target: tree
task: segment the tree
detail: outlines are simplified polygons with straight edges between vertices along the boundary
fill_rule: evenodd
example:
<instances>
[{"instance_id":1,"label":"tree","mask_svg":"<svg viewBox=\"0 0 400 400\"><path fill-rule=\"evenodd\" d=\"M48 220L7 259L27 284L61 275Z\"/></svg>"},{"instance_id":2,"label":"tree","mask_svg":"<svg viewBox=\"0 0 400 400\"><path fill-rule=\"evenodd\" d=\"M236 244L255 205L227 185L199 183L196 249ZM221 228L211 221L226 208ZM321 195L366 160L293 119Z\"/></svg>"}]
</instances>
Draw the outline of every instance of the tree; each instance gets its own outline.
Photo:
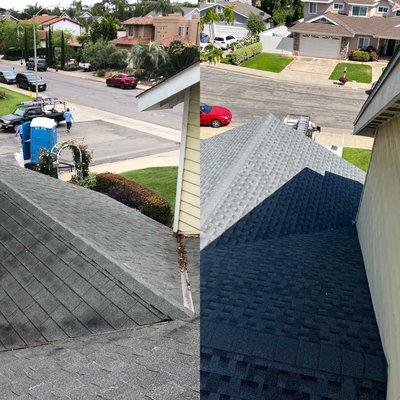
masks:
<instances>
[{"instance_id":1,"label":"tree","mask_svg":"<svg viewBox=\"0 0 400 400\"><path fill-rule=\"evenodd\" d=\"M60 61L60 65L61 69L64 69L66 60L65 47L64 31L61 31L61 50Z\"/></svg>"},{"instance_id":2,"label":"tree","mask_svg":"<svg viewBox=\"0 0 400 400\"><path fill-rule=\"evenodd\" d=\"M266 30L264 22L258 17L258 16L253 13L251 13L247 21L246 26L248 29L253 35L258 34Z\"/></svg>"},{"instance_id":3,"label":"tree","mask_svg":"<svg viewBox=\"0 0 400 400\"><path fill-rule=\"evenodd\" d=\"M285 10L278 10L273 13L272 18L277 25L285 25L287 20L289 16L289 12Z\"/></svg>"},{"instance_id":4,"label":"tree","mask_svg":"<svg viewBox=\"0 0 400 400\"><path fill-rule=\"evenodd\" d=\"M92 42L87 43L83 49L81 54L83 62L88 62L96 69L105 69L109 68L120 69L126 68L127 64L128 52L125 50L118 49L114 44L108 44L103 41L99 41L94 43Z\"/></svg>"},{"instance_id":5,"label":"tree","mask_svg":"<svg viewBox=\"0 0 400 400\"><path fill-rule=\"evenodd\" d=\"M137 17L142 17L150 13L152 10L150 2L146 1L142 1L134 5L132 16Z\"/></svg>"},{"instance_id":6,"label":"tree","mask_svg":"<svg viewBox=\"0 0 400 400\"><path fill-rule=\"evenodd\" d=\"M164 47L156 42L153 42L149 44L138 44L133 46L131 52L131 58L132 62L135 67L145 71L148 74L155 72L160 65L167 62L168 58L168 54Z\"/></svg>"},{"instance_id":7,"label":"tree","mask_svg":"<svg viewBox=\"0 0 400 400\"><path fill-rule=\"evenodd\" d=\"M90 31L90 37L92 42L95 42L101 40L105 41L109 41L117 38L117 31L118 23L114 16L108 16L102 18L100 22L96 21L92 23Z\"/></svg>"},{"instance_id":8,"label":"tree","mask_svg":"<svg viewBox=\"0 0 400 400\"><path fill-rule=\"evenodd\" d=\"M25 26L24 31L24 53L25 61L28 61L29 59L29 41L27 29Z\"/></svg>"},{"instance_id":9,"label":"tree","mask_svg":"<svg viewBox=\"0 0 400 400\"><path fill-rule=\"evenodd\" d=\"M46 52L47 62L48 67L52 67L54 63L54 50L52 38L52 30L50 27L47 33L47 37L48 47Z\"/></svg>"},{"instance_id":10,"label":"tree","mask_svg":"<svg viewBox=\"0 0 400 400\"><path fill-rule=\"evenodd\" d=\"M212 26L215 22L224 22L228 24L232 24L235 22L234 5L227 5L223 7L223 13L218 13L214 7L208 9L206 13L200 20L201 30L203 31L205 25L209 25L210 36L212 36L213 31ZM213 39L213 37L210 38Z\"/></svg>"},{"instance_id":11,"label":"tree","mask_svg":"<svg viewBox=\"0 0 400 400\"><path fill-rule=\"evenodd\" d=\"M175 13L179 13L184 14L183 9L179 6L171 3L170 0L157 0L155 1L150 1L150 7L151 11L153 11L157 13L159 13L163 16L167 16L167 15Z\"/></svg>"},{"instance_id":12,"label":"tree","mask_svg":"<svg viewBox=\"0 0 400 400\"><path fill-rule=\"evenodd\" d=\"M222 49L218 48L212 44L208 44L200 54L201 61L204 61L215 64L217 62L221 61L223 57L223 53Z\"/></svg>"}]
</instances>

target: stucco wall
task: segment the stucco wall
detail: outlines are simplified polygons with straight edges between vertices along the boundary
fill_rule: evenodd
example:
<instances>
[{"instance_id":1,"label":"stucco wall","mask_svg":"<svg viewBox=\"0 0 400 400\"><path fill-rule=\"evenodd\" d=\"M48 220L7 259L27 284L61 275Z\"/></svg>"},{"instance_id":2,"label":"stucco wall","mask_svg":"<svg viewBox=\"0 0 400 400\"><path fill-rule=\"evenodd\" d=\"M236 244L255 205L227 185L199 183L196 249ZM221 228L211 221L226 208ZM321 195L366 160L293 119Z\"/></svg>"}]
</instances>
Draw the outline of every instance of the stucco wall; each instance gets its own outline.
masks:
<instances>
[{"instance_id":1,"label":"stucco wall","mask_svg":"<svg viewBox=\"0 0 400 400\"><path fill-rule=\"evenodd\" d=\"M398 400L400 395L400 183L400 116L380 128L375 139L372 158L357 219L357 228L376 316L385 354L389 365L388 376L389 375L387 400Z\"/></svg>"},{"instance_id":2,"label":"stucco wall","mask_svg":"<svg viewBox=\"0 0 400 400\"><path fill-rule=\"evenodd\" d=\"M187 122L187 131L184 154L182 184L180 198L179 218L178 223L178 232L185 234L200 234L200 134L199 119L200 97L200 82L190 89L190 99Z\"/></svg>"}]
</instances>

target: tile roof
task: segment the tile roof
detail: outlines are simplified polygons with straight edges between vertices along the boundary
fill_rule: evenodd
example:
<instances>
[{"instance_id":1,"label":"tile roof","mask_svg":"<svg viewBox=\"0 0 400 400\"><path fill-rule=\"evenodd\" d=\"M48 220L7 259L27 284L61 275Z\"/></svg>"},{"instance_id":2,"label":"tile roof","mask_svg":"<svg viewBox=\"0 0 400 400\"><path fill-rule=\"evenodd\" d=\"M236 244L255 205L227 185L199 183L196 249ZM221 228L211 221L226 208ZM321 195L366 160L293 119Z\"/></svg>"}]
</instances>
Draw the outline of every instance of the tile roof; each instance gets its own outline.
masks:
<instances>
[{"instance_id":1,"label":"tile roof","mask_svg":"<svg viewBox=\"0 0 400 400\"><path fill-rule=\"evenodd\" d=\"M110 42L116 45L125 46L132 46L139 43L146 43L150 42L151 39L149 38L144 38L126 37L122 37L111 40Z\"/></svg>"},{"instance_id":2,"label":"tile roof","mask_svg":"<svg viewBox=\"0 0 400 400\"><path fill-rule=\"evenodd\" d=\"M160 44L161 44L164 46L169 46L172 41L179 41L187 45L193 45L193 43L187 38L183 37L179 35L171 35L173 36L169 36L161 40Z\"/></svg>"},{"instance_id":3,"label":"tile roof","mask_svg":"<svg viewBox=\"0 0 400 400\"><path fill-rule=\"evenodd\" d=\"M220 398L232 400L241 399L347 399L384 400L386 393L386 363L383 353L356 231L352 223L355 218L365 174L361 171L309 139L298 134L271 115L202 142L202 205L201 334L201 393L204 400Z\"/></svg>"},{"instance_id":4,"label":"tile roof","mask_svg":"<svg viewBox=\"0 0 400 400\"><path fill-rule=\"evenodd\" d=\"M153 25L153 17L135 17L131 18L122 22L123 25Z\"/></svg>"}]
</instances>

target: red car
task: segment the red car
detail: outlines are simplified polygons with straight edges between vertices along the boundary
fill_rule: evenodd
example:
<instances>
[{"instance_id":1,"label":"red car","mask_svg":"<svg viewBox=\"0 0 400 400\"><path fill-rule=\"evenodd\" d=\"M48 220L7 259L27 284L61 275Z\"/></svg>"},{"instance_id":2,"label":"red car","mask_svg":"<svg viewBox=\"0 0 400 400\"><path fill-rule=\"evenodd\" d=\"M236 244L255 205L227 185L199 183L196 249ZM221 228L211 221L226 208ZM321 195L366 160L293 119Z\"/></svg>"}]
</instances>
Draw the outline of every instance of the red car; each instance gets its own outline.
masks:
<instances>
[{"instance_id":1,"label":"red car","mask_svg":"<svg viewBox=\"0 0 400 400\"><path fill-rule=\"evenodd\" d=\"M113 86L120 87L121 89L130 88L135 89L138 83L138 80L133 76L121 73L118 73L109 78L106 79L106 83L108 87Z\"/></svg>"},{"instance_id":2,"label":"red car","mask_svg":"<svg viewBox=\"0 0 400 400\"><path fill-rule=\"evenodd\" d=\"M202 103L200 106L200 126L211 126L215 128L228 125L232 119L232 114L230 110L224 107L218 106L212 106Z\"/></svg>"}]
</instances>

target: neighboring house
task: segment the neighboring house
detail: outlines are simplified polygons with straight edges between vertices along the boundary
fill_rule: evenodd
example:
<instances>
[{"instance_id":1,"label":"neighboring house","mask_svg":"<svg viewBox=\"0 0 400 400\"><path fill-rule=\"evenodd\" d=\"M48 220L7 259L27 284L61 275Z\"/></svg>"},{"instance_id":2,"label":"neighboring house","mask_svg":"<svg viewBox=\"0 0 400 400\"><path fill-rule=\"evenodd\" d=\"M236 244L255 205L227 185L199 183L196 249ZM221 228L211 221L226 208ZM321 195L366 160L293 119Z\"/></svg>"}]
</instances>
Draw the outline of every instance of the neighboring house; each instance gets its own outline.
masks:
<instances>
[{"instance_id":1,"label":"neighboring house","mask_svg":"<svg viewBox=\"0 0 400 400\"><path fill-rule=\"evenodd\" d=\"M388 65L361 110L355 122L354 133L363 135L371 134L375 137L372 155L357 218L357 230L366 268L371 293L384 350L388 364L388 395L387 400L398 400L400 393L400 272L399 264L400 256L400 240L400 186L399 182L400 160L399 154L400 142L400 52L397 52Z\"/></svg>"},{"instance_id":2,"label":"neighboring house","mask_svg":"<svg viewBox=\"0 0 400 400\"><path fill-rule=\"evenodd\" d=\"M283 123L276 117L270 115L203 141L201 147L201 219L201 379L202 399L243 399L386 400L386 363L380 339L362 256L354 223L362 191L365 173ZM396 221L399 188L397 176L391 187L398 195L389 197L395 201L391 207L392 233L399 232ZM388 284L398 285L398 257L393 257L393 265L397 274L387 275ZM389 208L389 199L384 197L384 190L376 205L383 210ZM400 165L395 165L384 172L388 178L400 169ZM399 309L393 308L393 315L386 320L388 330L395 323L394 314ZM372 253L376 241L385 244L385 237L376 237L369 244ZM381 281L383 266L380 262L375 276ZM398 249L399 237L387 239ZM379 218L375 211L372 207L367 218ZM399 305L398 293L392 300L393 306ZM382 316L375 308L378 321ZM397 351L400 334L397 330Z\"/></svg>"},{"instance_id":3,"label":"neighboring house","mask_svg":"<svg viewBox=\"0 0 400 400\"><path fill-rule=\"evenodd\" d=\"M257 15L265 24L267 29L273 27L273 22L270 15L259 9L247 3L239 1L234 1L230 2L218 2L206 3L197 8L193 9L186 14L187 17L195 13L199 13L201 17L205 16L207 10L214 8L219 13L223 13L223 8L227 5L232 5L234 9L235 20L233 24L227 24L222 22L214 23L213 24L204 26L204 32L212 38L218 36L227 35L231 35L238 39L243 38L249 34L249 32L246 26L248 18L252 14Z\"/></svg>"},{"instance_id":4,"label":"neighboring house","mask_svg":"<svg viewBox=\"0 0 400 400\"><path fill-rule=\"evenodd\" d=\"M113 40L112 43L124 47L129 47L138 43L148 43L154 41L164 45L169 45L172 40L179 40L186 44L196 44L198 39L199 27L199 19L197 15L186 18L179 14L171 14L167 16L155 16L149 15L145 17L138 17L130 18L122 23L126 28L126 35Z\"/></svg>"},{"instance_id":5,"label":"neighboring house","mask_svg":"<svg viewBox=\"0 0 400 400\"><path fill-rule=\"evenodd\" d=\"M54 30L67 30L71 32L75 36L80 36L82 32L82 25L78 22L72 19L65 15L60 16L50 15L39 15L26 21L32 23L36 22L36 24L42 26L45 31L48 31L50 28Z\"/></svg>"},{"instance_id":6,"label":"neighboring house","mask_svg":"<svg viewBox=\"0 0 400 400\"><path fill-rule=\"evenodd\" d=\"M294 54L307 56L342 59L346 59L352 51L372 46L383 56L392 56L400 43L400 3L384 0L379 1L367 0L322 0L313 2L306 0L304 4L304 20L296 24L290 29L294 37Z\"/></svg>"},{"instance_id":7,"label":"neighboring house","mask_svg":"<svg viewBox=\"0 0 400 400\"><path fill-rule=\"evenodd\" d=\"M140 111L171 108L180 103L184 102L182 129L179 159L178 176L173 231L187 235L199 235L200 231L200 138L199 119L200 97L200 65L196 63L144 92L138 95L138 107Z\"/></svg>"}]
</instances>

